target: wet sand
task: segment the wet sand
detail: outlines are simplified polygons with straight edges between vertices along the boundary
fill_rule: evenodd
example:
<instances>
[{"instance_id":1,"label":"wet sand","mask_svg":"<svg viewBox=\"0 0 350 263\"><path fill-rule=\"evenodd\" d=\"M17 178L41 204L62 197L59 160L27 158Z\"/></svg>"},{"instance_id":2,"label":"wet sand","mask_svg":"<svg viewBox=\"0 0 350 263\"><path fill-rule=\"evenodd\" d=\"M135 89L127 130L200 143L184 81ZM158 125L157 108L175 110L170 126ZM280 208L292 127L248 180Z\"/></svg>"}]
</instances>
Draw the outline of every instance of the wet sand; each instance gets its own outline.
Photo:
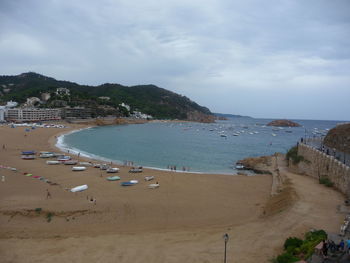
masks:
<instances>
[{"instance_id":1,"label":"wet sand","mask_svg":"<svg viewBox=\"0 0 350 263\"><path fill-rule=\"evenodd\" d=\"M58 151L53 145L57 134L86 126L68 124L70 128L39 128L26 133L23 127L12 128L0 125L0 148L5 143L6 149L0 149L0 165L15 167L17 172L6 169L0 169L0 175L5 175L5 182L0 182L0 257L2 262L180 262L214 262L221 261L223 257L223 241L222 236L225 232L229 233L228 260L232 259L236 262L266 262L281 249L285 238L291 235L300 235L311 228L323 228L330 231L337 231L343 216L336 213L336 205L342 202L343 196L331 189L326 189L308 177L287 173L296 189L295 204L269 217L263 215L270 197L272 180L270 175L241 176L179 173L145 169L141 174L128 174L130 167L119 166L121 181L133 179L139 180L139 184L131 187L121 187L118 181L110 182L105 179L111 174L89 166L86 171L76 172L71 171L71 166L61 165L46 165L46 159L22 160L20 154L22 150L51 151ZM89 190L73 194L67 190L81 184L88 184ZM44 177L54 184L49 184L34 178L25 176L24 172ZM327 191L327 198L314 195L308 196L309 191L316 193ZM161 186L157 189L148 189L148 184L158 181ZM143 177L155 175L155 181L145 182ZM52 198L47 199L47 190L51 193ZM91 197L96 200L96 204L89 201Z\"/></svg>"}]
</instances>

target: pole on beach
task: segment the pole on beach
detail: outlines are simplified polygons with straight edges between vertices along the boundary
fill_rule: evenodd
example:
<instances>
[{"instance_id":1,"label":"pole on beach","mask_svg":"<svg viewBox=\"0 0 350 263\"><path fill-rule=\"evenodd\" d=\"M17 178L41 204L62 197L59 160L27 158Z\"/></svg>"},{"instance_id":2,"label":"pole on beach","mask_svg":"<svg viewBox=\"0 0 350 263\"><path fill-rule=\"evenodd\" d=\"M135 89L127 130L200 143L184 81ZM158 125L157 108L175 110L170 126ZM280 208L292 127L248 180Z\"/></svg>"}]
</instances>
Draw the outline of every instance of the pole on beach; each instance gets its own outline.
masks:
<instances>
[{"instance_id":1,"label":"pole on beach","mask_svg":"<svg viewBox=\"0 0 350 263\"><path fill-rule=\"evenodd\" d=\"M229 236L226 232L223 236L224 241L225 245L224 250L224 263L226 263L226 257L227 247L227 243L229 239Z\"/></svg>"}]
</instances>

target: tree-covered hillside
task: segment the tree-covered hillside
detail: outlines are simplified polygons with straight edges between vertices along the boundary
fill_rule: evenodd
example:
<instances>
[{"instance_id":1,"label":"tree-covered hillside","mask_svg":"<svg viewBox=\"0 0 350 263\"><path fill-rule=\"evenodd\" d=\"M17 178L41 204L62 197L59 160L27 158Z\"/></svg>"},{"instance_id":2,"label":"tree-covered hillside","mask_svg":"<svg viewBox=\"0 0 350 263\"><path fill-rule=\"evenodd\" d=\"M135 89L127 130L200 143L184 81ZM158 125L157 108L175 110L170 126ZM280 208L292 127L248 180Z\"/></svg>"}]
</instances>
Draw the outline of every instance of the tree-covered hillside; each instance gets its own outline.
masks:
<instances>
[{"instance_id":1,"label":"tree-covered hillside","mask_svg":"<svg viewBox=\"0 0 350 263\"><path fill-rule=\"evenodd\" d=\"M40 97L42 92L49 92L52 96L44 107L58 107L56 101L58 99L54 94L57 88L68 88L71 96L58 98L65 101L63 105L96 107L100 105L104 105L108 107L119 108L119 104L124 103L130 105L132 111L136 110L151 115L156 118L164 119L193 119L193 116L212 116L210 110L197 104L186 97L156 86L152 85L125 86L117 84L106 84L95 86L80 85L69 81L59 81L53 78L30 72L14 76L0 76L0 102L4 102L9 100L13 100L23 104L28 97ZM111 98L108 101L99 99L102 95Z\"/></svg>"}]
</instances>

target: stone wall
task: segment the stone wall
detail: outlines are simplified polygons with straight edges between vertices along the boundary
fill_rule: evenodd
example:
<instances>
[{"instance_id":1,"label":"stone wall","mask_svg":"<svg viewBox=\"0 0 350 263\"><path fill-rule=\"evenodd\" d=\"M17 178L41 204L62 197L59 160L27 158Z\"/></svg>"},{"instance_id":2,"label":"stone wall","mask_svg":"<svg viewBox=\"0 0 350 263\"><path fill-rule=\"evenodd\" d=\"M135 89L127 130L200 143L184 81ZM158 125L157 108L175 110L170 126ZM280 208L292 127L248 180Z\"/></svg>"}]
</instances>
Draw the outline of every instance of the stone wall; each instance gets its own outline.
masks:
<instances>
[{"instance_id":1,"label":"stone wall","mask_svg":"<svg viewBox=\"0 0 350 263\"><path fill-rule=\"evenodd\" d=\"M335 184L333 186L350 198L350 167L345 165L333 157L326 154L310 146L303 144L298 144L298 155L302 155L307 161L301 161L298 165L293 165L290 160L290 167L294 172L307 175L318 179L322 177L326 177Z\"/></svg>"}]
</instances>

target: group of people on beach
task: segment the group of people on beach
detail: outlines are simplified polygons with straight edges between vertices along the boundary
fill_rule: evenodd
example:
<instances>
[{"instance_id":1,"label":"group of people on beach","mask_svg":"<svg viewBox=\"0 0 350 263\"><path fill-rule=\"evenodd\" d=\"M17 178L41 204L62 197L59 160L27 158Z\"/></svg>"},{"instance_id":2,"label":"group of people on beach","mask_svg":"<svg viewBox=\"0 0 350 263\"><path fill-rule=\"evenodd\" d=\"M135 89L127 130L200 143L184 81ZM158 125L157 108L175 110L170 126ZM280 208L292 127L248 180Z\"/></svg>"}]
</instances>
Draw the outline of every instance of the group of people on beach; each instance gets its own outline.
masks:
<instances>
[{"instance_id":1,"label":"group of people on beach","mask_svg":"<svg viewBox=\"0 0 350 263\"><path fill-rule=\"evenodd\" d=\"M177 167L174 165L168 165L167 168L168 170L175 171L177 170ZM190 171L190 167L187 167L183 166L182 169L182 171Z\"/></svg>"},{"instance_id":2,"label":"group of people on beach","mask_svg":"<svg viewBox=\"0 0 350 263\"><path fill-rule=\"evenodd\" d=\"M323 240L321 243L321 250L320 252L324 259L328 259L328 252L335 253L339 251L340 252L345 252L349 254L350 256L350 236L345 242L342 238L338 245L332 240Z\"/></svg>"}]
</instances>

